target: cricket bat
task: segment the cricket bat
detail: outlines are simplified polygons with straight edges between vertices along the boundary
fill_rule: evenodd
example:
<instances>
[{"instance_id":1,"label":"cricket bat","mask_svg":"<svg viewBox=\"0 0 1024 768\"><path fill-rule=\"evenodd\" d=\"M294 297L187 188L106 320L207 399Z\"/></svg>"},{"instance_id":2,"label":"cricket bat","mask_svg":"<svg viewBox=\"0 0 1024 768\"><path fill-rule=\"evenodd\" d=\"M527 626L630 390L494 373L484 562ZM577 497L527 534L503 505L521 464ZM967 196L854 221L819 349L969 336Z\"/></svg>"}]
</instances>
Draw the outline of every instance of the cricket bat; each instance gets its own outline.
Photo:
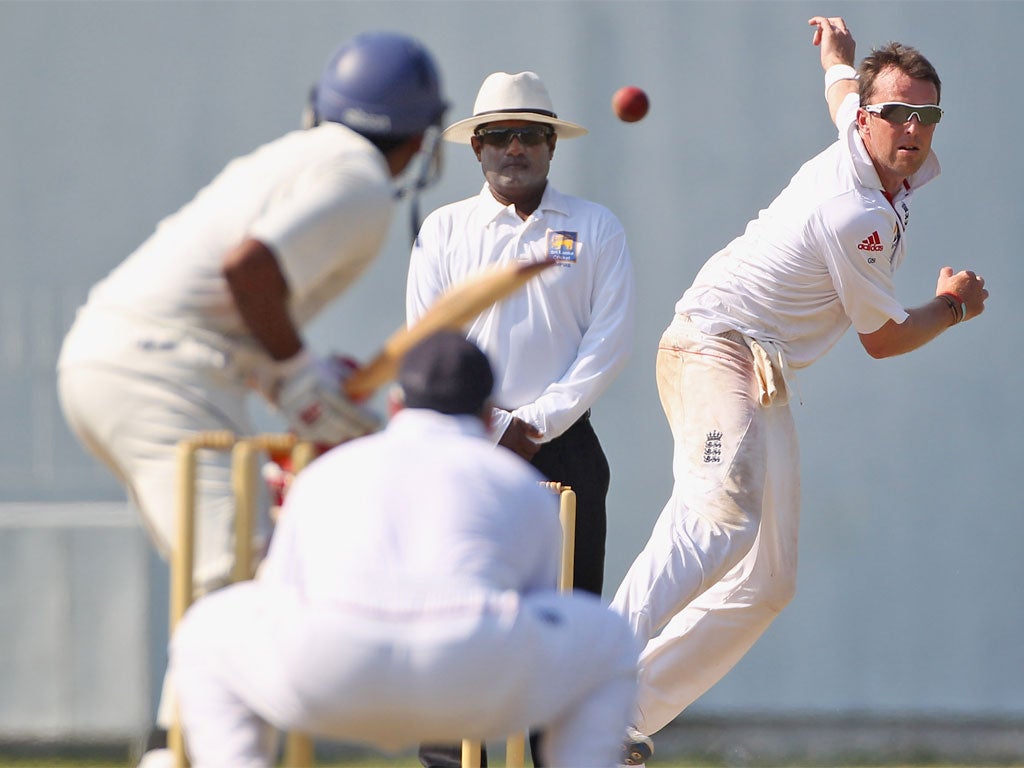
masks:
<instances>
[{"instance_id":1,"label":"cricket bat","mask_svg":"<svg viewBox=\"0 0 1024 768\"><path fill-rule=\"evenodd\" d=\"M364 398L395 377L403 357L415 345L432 334L442 330L460 330L481 312L517 290L542 271L555 264L556 259L545 259L532 262L498 265L475 275L452 287L432 304L414 326L401 328L391 335L376 356L347 379L344 386L346 395L355 400Z\"/></svg>"}]
</instances>

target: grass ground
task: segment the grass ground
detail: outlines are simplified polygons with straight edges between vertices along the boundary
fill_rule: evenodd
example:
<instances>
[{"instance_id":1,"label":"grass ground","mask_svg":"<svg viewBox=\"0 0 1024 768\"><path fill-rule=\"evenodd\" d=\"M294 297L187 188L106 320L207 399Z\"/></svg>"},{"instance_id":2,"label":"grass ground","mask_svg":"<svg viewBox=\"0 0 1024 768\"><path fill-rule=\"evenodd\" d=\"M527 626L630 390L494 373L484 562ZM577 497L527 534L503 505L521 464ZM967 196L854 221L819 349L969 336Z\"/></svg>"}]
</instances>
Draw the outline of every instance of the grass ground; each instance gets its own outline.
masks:
<instances>
[{"instance_id":1,"label":"grass ground","mask_svg":"<svg viewBox=\"0 0 1024 768\"><path fill-rule=\"evenodd\" d=\"M0 768L128 768L129 763L113 763L105 761L44 760L36 758L28 759L5 759L0 755ZM419 762L407 760L388 762L377 759L352 762L330 763L317 763L317 768L419 768ZM868 766L839 764L827 766L827 768L985 768L977 765L922 764L893 766L882 766L876 765ZM653 760L648 764L650 768L726 768L726 764L687 761L679 762L662 762ZM990 768L1008 768L1005 766L993 766Z\"/></svg>"},{"instance_id":2,"label":"grass ground","mask_svg":"<svg viewBox=\"0 0 1024 768\"><path fill-rule=\"evenodd\" d=\"M760 763L748 757L741 760L722 757L711 759L682 758L677 755L656 755L647 765L651 768L1024 768L1024 759L1000 761L996 763L986 762L959 763L934 759L923 759L911 763L912 758L886 760L883 756L869 762L852 758L848 761L812 764L807 762L796 764L773 762ZM90 751L76 750L72 747L56 754L48 754L45 745L24 745L19 749L10 745L0 745L0 768L134 768L135 762L127 750L116 747L98 747ZM389 757L339 745L328 745L328 754L320 754L316 764L317 768L421 768L415 754L411 752ZM497 768L504 766L504 752L499 746L491 756L491 764Z\"/></svg>"},{"instance_id":3,"label":"grass ground","mask_svg":"<svg viewBox=\"0 0 1024 768\"><path fill-rule=\"evenodd\" d=\"M118 761L96 758L78 758L6 757L0 752L0 768L128 768L131 764L126 760ZM396 758L355 758L339 761L318 761L317 768L421 768L415 757L404 756ZM729 768L728 763L685 760L675 761L669 758L664 760L654 759L648 764L651 768ZM975 764L924 763L892 765L881 762L868 765L843 765L842 768L986 768ZM1024 762L1016 764L994 766L990 768L1024 768ZM499 767L503 764L500 759L494 764ZM747 763L745 768L753 768L753 764ZM828 768L823 765L817 768Z\"/></svg>"},{"instance_id":4,"label":"grass ground","mask_svg":"<svg viewBox=\"0 0 1024 768\"><path fill-rule=\"evenodd\" d=\"M128 768L129 764L125 762L117 763L100 760L47 759L39 758L5 758L0 755L0 768ZM375 758L357 760L353 762L317 762L317 768L419 768L419 762L407 759L390 761ZM652 761L648 765L652 768L725 768L725 764L687 761L677 762ZM981 766L943 765L929 765L928 768L982 768ZM836 765L828 768L881 768L878 766L856 766ZM926 768L923 764L911 766L887 766L884 768Z\"/></svg>"}]
</instances>

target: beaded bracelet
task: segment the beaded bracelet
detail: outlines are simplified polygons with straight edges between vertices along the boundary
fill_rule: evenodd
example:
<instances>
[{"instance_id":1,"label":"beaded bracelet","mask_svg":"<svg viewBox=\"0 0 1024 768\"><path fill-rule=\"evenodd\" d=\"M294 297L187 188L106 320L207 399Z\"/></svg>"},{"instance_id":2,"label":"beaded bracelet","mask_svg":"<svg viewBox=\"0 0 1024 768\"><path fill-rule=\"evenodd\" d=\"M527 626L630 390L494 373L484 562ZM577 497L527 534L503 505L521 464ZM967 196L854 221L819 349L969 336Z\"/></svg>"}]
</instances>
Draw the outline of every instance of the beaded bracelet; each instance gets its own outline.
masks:
<instances>
[{"instance_id":1,"label":"beaded bracelet","mask_svg":"<svg viewBox=\"0 0 1024 768\"><path fill-rule=\"evenodd\" d=\"M966 304L957 294L950 292L938 294L937 298L943 299L949 307L953 318L953 325L965 321L967 318L967 309Z\"/></svg>"}]
</instances>

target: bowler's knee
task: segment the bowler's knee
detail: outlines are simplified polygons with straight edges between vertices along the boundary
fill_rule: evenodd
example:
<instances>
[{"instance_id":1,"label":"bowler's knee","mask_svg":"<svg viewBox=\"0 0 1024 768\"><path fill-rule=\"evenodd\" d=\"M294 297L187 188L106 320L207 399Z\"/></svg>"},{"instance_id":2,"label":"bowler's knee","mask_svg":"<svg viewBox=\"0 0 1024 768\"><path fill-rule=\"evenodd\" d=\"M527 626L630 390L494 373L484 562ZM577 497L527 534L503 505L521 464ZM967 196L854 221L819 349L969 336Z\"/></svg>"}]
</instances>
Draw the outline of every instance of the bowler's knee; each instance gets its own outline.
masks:
<instances>
[{"instance_id":1,"label":"bowler's knee","mask_svg":"<svg viewBox=\"0 0 1024 768\"><path fill-rule=\"evenodd\" d=\"M777 570L766 574L760 579L755 592L757 603L775 614L779 613L795 598L796 588L796 569Z\"/></svg>"}]
</instances>

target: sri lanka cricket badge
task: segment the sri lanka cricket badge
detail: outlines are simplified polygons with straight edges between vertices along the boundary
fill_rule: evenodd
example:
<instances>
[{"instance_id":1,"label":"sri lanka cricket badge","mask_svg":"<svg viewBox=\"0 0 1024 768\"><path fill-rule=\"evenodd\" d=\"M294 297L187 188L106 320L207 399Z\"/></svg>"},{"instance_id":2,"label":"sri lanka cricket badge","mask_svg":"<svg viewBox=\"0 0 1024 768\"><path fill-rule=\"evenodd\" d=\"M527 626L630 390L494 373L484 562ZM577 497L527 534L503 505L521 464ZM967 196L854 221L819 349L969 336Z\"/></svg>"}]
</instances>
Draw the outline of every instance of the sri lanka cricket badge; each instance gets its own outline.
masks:
<instances>
[{"instance_id":1,"label":"sri lanka cricket badge","mask_svg":"<svg viewBox=\"0 0 1024 768\"><path fill-rule=\"evenodd\" d=\"M549 258L554 259L560 267L568 267L577 261L578 235L577 231L549 231L547 237L547 249Z\"/></svg>"}]
</instances>

